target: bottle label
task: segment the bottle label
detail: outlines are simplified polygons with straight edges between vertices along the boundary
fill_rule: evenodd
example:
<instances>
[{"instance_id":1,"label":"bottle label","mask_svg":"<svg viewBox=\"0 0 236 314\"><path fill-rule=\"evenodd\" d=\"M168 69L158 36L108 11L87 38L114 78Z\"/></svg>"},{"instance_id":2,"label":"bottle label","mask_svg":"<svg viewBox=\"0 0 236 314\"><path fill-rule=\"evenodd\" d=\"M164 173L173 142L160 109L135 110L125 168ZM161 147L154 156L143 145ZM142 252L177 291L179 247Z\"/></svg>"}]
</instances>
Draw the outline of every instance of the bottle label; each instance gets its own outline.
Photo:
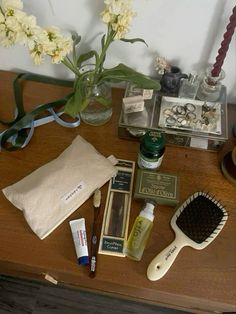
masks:
<instances>
[{"instance_id":1,"label":"bottle label","mask_svg":"<svg viewBox=\"0 0 236 314\"><path fill-rule=\"evenodd\" d=\"M141 249L142 243L143 240L150 224L149 220L145 218L138 217L134 225L132 235L130 241L130 245L133 250L136 250Z\"/></svg>"},{"instance_id":2,"label":"bottle label","mask_svg":"<svg viewBox=\"0 0 236 314\"><path fill-rule=\"evenodd\" d=\"M138 156L138 164L140 168L153 169L159 168L162 162L163 157L164 155L161 156L161 157L154 161L146 158L142 155L140 153Z\"/></svg>"}]
</instances>

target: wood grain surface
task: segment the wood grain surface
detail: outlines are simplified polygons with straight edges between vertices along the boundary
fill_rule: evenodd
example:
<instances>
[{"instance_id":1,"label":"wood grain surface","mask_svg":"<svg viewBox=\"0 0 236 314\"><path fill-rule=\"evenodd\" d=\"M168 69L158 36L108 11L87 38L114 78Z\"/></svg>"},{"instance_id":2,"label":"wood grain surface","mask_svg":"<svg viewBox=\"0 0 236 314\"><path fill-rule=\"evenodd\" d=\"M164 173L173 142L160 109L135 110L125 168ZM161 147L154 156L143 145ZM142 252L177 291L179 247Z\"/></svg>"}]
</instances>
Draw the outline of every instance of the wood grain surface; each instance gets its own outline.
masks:
<instances>
[{"instance_id":1,"label":"wood grain surface","mask_svg":"<svg viewBox=\"0 0 236 314\"><path fill-rule=\"evenodd\" d=\"M97 274L95 279L88 278L88 268L77 266L74 246L69 225L69 220L85 217L88 236L90 237L93 211L91 198L77 210L49 236L43 241L39 240L27 224L21 212L7 201L2 193L0 195L0 273L42 280L47 272L62 284L70 284L89 291L166 306L195 313L231 312L236 311L236 252L235 248L236 230L236 187L225 179L220 170L220 154L212 152L173 146L167 146L161 169L164 172L177 174L180 179L180 202L184 201L190 194L200 190L207 191L224 205L229 214L228 222L218 237L206 249L198 251L188 247L184 248L166 275L161 280L154 282L149 281L146 276L146 270L151 260L175 238L169 223L176 208L165 206L157 206L153 230L141 261L137 262L125 258L102 255L98 256ZM136 161L139 148L139 143L118 138L118 121L121 104L121 99L125 91L121 89L113 89L113 103L114 113L111 120L105 126L93 127L84 124L74 129L65 128L53 122L35 129L33 137L27 147L19 151L13 152L1 151L0 156L0 171L1 175L0 189L14 183L59 155L79 133L106 157L112 154L118 158ZM63 96L70 91L66 88L49 86L43 84L26 82L24 86L24 99L28 110L34 106ZM8 72L0 71L0 118L10 119L14 108L14 99L11 85L16 74ZM133 200L131 210L130 229L142 205L142 200ZM102 209L104 209L107 189L107 183L102 189ZM0 131L5 128L2 125Z\"/></svg>"}]
</instances>

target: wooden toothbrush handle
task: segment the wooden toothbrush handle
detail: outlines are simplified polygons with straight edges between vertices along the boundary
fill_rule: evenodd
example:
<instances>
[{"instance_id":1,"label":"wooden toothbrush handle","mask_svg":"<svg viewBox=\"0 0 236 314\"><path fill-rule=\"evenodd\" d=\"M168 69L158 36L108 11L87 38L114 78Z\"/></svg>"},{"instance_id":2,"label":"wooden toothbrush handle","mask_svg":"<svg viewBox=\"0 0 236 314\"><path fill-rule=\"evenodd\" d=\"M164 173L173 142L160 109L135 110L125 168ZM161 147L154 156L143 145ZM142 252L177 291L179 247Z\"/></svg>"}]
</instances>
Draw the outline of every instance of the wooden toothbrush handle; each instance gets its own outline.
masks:
<instances>
[{"instance_id":1,"label":"wooden toothbrush handle","mask_svg":"<svg viewBox=\"0 0 236 314\"><path fill-rule=\"evenodd\" d=\"M100 234L99 230L98 215L98 209L95 210L97 211L96 216L94 222L92 233L91 244L91 248L90 267L90 271L89 276L92 278L94 278L96 274L97 262L97 255L99 243L99 234Z\"/></svg>"},{"instance_id":2,"label":"wooden toothbrush handle","mask_svg":"<svg viewBox=\"0 0 236 314\"><path fill-rule=\"evenodd\" d=\"M151 262L148 267L147 272L147 276L149 280L154 281L161 279L167 272L173 263L181 249L188 244L184 243L181 239L181 238L176 237L174 241L156 256Z\"/></svg>"}]
</instances>

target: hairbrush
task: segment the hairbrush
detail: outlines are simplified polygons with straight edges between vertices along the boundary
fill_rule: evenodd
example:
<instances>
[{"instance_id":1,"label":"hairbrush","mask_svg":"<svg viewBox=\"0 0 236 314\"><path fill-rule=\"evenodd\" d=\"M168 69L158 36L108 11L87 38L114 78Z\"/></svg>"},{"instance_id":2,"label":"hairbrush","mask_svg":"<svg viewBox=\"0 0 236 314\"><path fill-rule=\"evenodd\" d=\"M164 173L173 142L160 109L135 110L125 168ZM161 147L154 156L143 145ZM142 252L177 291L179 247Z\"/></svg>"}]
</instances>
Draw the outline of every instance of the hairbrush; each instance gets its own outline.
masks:
<instances>
[{"instance_id":1,"label":"hairbrush","mask_svg":"<svg viewBox=\"0 0 236 314\"><path fill-rule=\"evenodd\" d=\"M163 277L170 268L181 249L186 245L198 250L203 249L213 241L223 228L226 222L228 215L223 206L211 196L207 193L201 192L196 192L187 199L177 210L171 220L171 226L175 232L175 240L152 260L147 269L147 276L149 280L154 281Z\"/></svg>"}]
</instances>

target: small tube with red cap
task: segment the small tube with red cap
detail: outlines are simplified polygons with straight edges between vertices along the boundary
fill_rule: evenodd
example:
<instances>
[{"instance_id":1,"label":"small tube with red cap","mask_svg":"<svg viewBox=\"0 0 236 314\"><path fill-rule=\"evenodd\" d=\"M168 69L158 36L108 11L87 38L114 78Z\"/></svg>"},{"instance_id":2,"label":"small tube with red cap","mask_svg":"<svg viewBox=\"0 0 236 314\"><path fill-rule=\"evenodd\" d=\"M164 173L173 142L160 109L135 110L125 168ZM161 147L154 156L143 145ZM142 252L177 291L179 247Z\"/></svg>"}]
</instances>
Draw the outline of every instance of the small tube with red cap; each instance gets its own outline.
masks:
<instances>
[{"instance_id":1,"label":"small tube with red cap","mask_svg":"<svg viewBox=\"0 0 236 314\"><path fill-rule=\"evenodd\" d=\"M89 263L89 259L87 242L87 238L85 224L85 220L86 219L82 218L80 219L69 221L71 229L75 247L78 263L80 265L88 265Z\"/></svg>"}]
</instances>

